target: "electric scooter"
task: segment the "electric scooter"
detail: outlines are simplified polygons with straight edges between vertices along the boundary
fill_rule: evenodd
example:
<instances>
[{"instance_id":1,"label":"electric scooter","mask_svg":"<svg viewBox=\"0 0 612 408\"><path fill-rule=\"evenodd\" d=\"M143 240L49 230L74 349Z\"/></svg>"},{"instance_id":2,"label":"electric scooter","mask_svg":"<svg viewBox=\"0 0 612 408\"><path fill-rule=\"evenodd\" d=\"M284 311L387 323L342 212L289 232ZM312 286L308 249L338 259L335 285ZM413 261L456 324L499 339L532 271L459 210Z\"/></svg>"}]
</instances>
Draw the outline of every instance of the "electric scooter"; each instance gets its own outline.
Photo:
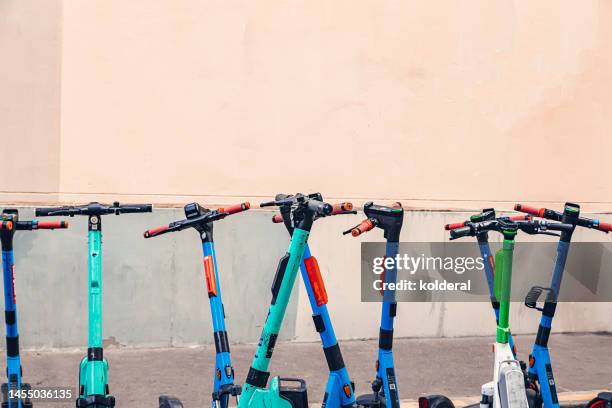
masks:
<instances>
[{"instance_id":1,"label":"electric scooter","mask_svg":"<svg viewBox=\"0 0 612 408\"><path fill-rule=\"evenodd\" d=\"M98 408L115 406L115 397L110 394L108 384L108 362L103 356L102 333L102 231L101 216L109 214L139 213L152 212L152 204L142 204L120 205L118 201L109 206L95 202L80 206L69 206L45 208L36 208L36 216L71 216L82 215L88 217L88 247L89 251L88 268L88 310L88 317L89 323L87 356L81 360L79 374L79 396L76 402L76 408Z\"/></svg>"},{"instance_id":2,"label":"electric scooter","mask_svg":"<svg viewBox=\"0 0 612 408\"><path fill-rule=\"evenodd\" d=\"M214 373L214 383L212 395L212 408L227 408L230 396L238 397L241 391L241 386L234 384L234 371L231 360L229 341L225 325L225 316L221 293L219 274L217 266L213 230L214 222L230 215L250 209L249 202L215 210L210 210L202 207L196 203L187 204L184 208L186 219L173 222L168 225L149 230L143 234L146 239L170 232L179 231L189 228L195 229L200 236L204 259L204 272L211 312L216 353L216 363ZM159 399L159 408L181 408L184 406L179 399L173 396L161 395Z\"/></svg>"},{"instance_id":3,"label":"electric scooter","mask_svg":"<svg viewBox=\"0 0 612 408\"><path fill-rule=\"evenodd\" d=\"M483 260L485 275L489 290L490 298L496 321L499 319L499 302L496 298L494 292L494 260L489 246L488 231L482 231L476 236L481 256ZM496 213L494 208L489 208L483 210L480 214L472 215L468 221L450 224L445 225L445 230L452 230L463 227L471 223L486 221L496 219ZM521 220L531 220L532 216L510 216L502 218L512 221ZM517 351L511 332L508 339L510 347L515 358L517 357ZM520 361L521 364L526 366L524 362Z\"/></svg>"},{"instance_id":4,"label":"electric scooter","mask_svg":"<svg viewBox=\"0 0 612 408\"><path fill-rule=\"evenodd\" d=\"M379 335L379 343L378 358L375 365L376 373L375 379L372 383L372 393L359 396L356 403L365 407L379 407L400 408L400 402L395 372L392 347L393 341L394 320L396 316L397 305L394 290L384 289L383 296L381 319ZM399 237L403 223L404 211L399 202L392 207L377 205L372 202L368 202L364 204L363 210L367 218L358 225L344 232L343 235L350 234L356 237L377 227L383 229L386 242L386 258L395 258L399 250ZM386 283L397 281L397 269L393 267L384 271L384 278Z\"/></svg>"},{"instance_id":5,"label":"electric scooter","mask_svg":"<svg viewBox=\"0 0 612 408\"><path fill-rule=\"evenodd\" d=\"M19 349L19 337L17 317L15 288L13 240L15 231L27 230L58 229L68 228L68 222L62 221L40 222L36 220L26 221L20 221L18 209L4 209L0 215L0 239L2 250L2 261L4 289L6 336L7 372L8 382L1 385L2 397L2 408L29 408L33 406L29 395L31 388L30 384L22 382L22 370Z\"/></svg>"},{"instance_id":6,"label":"electric scooter","mask_svg":"<svg viewBox=\"0 0 612 408\"><path fill-rule=\"evenodd\" d=\"M290 206L293 230L287 254L280 259L271 289L272 295L271 303L261 336L238 403L238 408L308 408L308 401L306 384L303 379L273 377L268 388L266 388L270 374L268 368L293 288L304 254L309 235L315 219L332 214L333 208L330 204L323 202L320 194L304 195L300 193L290 197L277 199L273 201L261 203L261 207L277 206L281 207Z\"/></svg>"},{"instance_id":7,"label":"electric scooter","mask_svg":"<svg viewBox=\"0 0 612 408\"><path fill-rule=\"evenodd\" d=\"M536 208L519 204L515 204L515 210L539 217L572 225L572 229L561 233L557 248L557 254L552 278L549 288L537 286L532 287L525 299L525 305L542 313L534 345L529 358L529 375L530 385L537 393L540 398L536 402L536 408L543 404L545 408L559 408L559 404L548 346L548 342L556 307L557 299L559 294L567 257L569 252L572 235L576 226L597 230L607 233L612 231L612 224L600 222L601 221L580 216L580 205L573 203L567 202L562 213L546 208ZM601 407L607 404L612 405L612 392L600 393L600 394L588 403L586 407ZM546 291L546 297L542 307L537 306L540 296Z\"/></svg>"},{"instance_id":8,"label":"electric scooter","mask_svg":"<svg viewBox=\"0 0 612 408\"><path fill-rule=\"evenodd\" d=\"M384 289L383 294L381 321L379 335L379 349L375 367L376 373L375 379L372 383L372 393L359 396L356 403L368 408L387 407L399 408L400 402L395 372L392 348L394 324L397 308L394 290ZM397 202L391 207L379 205L369 202L364 205L364 212L367 218L358 225L344 232L343 235L350 234L356 237L377 227L383 230L386 241L386 258L395 258L399 250L399 237L403 223L404 212L401 203ZM428 401L432 406L440 408L454 408L453 404L447 397L440 395L431 395ZM397 270L395 266L385 269L383 277L386 283L397 282Z\"/></svg>"},{"instance_id":9,"label":"electric scooter","mask_svg":"<svg viewBox=\"0 0 612 408\"><path fill-rule=\"evenodd\" d=\"M503 237L502 248L495 254L494 294L500 305L496 339L494 350L495 354L493 372L493 381L482 386L482 399L480 403L480 408L528 408L529 404L525 387L525 379L522 367L516 358L509 344L510 331L509 322L509 317L514 241L519 230L532 235L537 234L558 235L549 231L558 231L562 234L574 228L571 224L529 220L511 220L506 217L477 222L469 222L465 226L450 230L451 240L468 236L476 236L488 231L496 231L502 233ZM422 397L419 401L421 407L429 406L427 397Z\"/></svg>"},{"instance_id":10,"label":"electric scooter","mask_svg":"<svg viewBox=\"0 0 612 408\"><path fill-rule=\"evenodd\" d=\"M351 407L355 405L354 385L345 366L344 362L327 307L328 297L317 260L311 253L308 244L306 244L303 257L300 264L300 270L312 310L312 316L316 330L320 335L324 353L327 362L329 373L322 404L323 408L342 408ZM294 230L294 226L291 216L291 205L280 205L280 214L275 214L271 220L275 223L284 223L291 237ZM334 204L330 215L349 214L356 214L351 203ZM274 197L278 200L286 200L292 196L280 194Z\"/></svg>"}]
</instances>

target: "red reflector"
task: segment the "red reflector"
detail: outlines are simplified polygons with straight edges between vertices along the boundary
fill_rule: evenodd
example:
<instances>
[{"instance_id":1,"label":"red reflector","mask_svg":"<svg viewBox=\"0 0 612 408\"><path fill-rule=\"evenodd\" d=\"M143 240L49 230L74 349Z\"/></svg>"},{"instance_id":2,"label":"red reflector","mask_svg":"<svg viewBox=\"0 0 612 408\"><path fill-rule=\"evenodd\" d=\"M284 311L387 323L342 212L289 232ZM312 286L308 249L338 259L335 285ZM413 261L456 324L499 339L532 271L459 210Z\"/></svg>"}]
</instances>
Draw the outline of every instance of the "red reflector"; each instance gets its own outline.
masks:
<instances>
[{"instance_id":1,"label":"red reflector","mask_svg":"<svg viewBox=\"0 0 612 408\"><path fill-rule=\"evenodd\" d=\"M428 408L429 402L427 398L425 397L420 397L418 401L419 404L419 408Z\"/></svg>"},{"instance_id":2,"label":"red reflector","mask_svg":"<svg viewBox=\"0 0 612 408\"><path fill-rule=\"evenodd\" d=\"M347 398L351 396L351 390L350 385L346 384L344 384L343 389L345 394Z\"/></svg>"},{"instance_id":3,"label":"red reflector","mask_svg":"<svg viewBox=\"0 0 612 408\"><path fill-rule=\"evenodd\" d=\"M212 256L204 256L204 267L206 283L209 297L212 296L217 297L217 289L215 276L214 265L213 261Z\"/></svg>"},{"instance_id":4,"label":"red reflector","mask_svg":"<svg viewBox=\"0 0 612 408\"><path fill-rule=\"evenodd\" d=\"M322 306L328 302L328 298L318 264L315 257L312 256L303 260L305 264L310 283L312 287L317 305L318 306Z\"/></svg>"}]
</instances>

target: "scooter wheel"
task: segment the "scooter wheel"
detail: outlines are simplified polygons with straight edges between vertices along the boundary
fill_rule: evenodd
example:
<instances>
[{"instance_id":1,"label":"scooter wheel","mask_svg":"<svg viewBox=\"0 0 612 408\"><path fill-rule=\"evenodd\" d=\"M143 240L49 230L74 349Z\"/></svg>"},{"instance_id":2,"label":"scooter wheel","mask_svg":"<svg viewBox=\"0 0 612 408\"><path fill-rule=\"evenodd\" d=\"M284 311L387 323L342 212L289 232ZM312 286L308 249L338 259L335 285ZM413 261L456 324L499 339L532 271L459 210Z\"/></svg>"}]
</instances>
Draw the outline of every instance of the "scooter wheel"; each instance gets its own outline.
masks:
<instances>
[{"instance_id":1,"label":"scooter wheel","mask_svg":"<svg viewBox=\"0 0 612 408\"><path fill-rule=\"evenodd\" d=\"M184 408L183 405L179 399L175 397L171 396L166 396L164 395L159 397L159 408Z\"/></svg>"},{"instance_id":2,"label":"scooter wheel","mask_svg":"<svg viewBox=\"0 0 612 408\"><path fill-rule=\"evenodd\" d=\"M587 408L609 408L612 406L609 401L599 398L594 398L584 407Z\"/></svg>"},{"instance_id":3,"label":"scooter wheel","mask_svg":"<svg viewBox=\"0 0 612 408\"><path fill-rule=\"evenodd\" d=\"M418 401L419 403L419 408L455 408L454 405L450 399L442 395L432 395L425 397L420 397Z\"/></svg>"}]
</instances>

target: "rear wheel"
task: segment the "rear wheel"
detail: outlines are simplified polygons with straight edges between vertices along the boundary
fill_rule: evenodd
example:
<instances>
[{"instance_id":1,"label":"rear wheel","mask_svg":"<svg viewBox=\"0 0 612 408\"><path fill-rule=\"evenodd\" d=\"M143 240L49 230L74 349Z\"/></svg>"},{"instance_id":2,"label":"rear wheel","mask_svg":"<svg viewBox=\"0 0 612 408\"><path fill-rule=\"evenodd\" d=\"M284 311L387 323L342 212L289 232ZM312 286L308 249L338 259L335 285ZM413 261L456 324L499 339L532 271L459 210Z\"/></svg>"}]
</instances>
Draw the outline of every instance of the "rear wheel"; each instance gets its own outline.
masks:
<instances>
[{"instance_id":1,"label":"rear wheel","mask_svg":"<svg viewBox=\"0 0 612 408\"><path fill-rule=\"evenodd\" d=\"M159 397L159 408L184 408L183 405L179 399L175 397L171 396L166 396L164 395Z\"/></svg>"},{"instance_id":2,"label":"rear wheel","mask_svg":"<svg viewBox=\"0 0 612 408\"><path fill-rule=\"evenodd\" d=\"M610 401L598 398L595 398L589 402L586 406L586 408L609 408L610 406Z\"/></svg>"},{"instance_id":3,"label":"rear wheel","mask_svg":"<svg viewBox=\"0 0 612 408\"><path fill-rule=\"evenodd\" d=\"M420 397L418 401L419 403L419 408L455 408L453 404L450 399L442 395L431 395L433 396Z\"/></svg>"}]
</instances>

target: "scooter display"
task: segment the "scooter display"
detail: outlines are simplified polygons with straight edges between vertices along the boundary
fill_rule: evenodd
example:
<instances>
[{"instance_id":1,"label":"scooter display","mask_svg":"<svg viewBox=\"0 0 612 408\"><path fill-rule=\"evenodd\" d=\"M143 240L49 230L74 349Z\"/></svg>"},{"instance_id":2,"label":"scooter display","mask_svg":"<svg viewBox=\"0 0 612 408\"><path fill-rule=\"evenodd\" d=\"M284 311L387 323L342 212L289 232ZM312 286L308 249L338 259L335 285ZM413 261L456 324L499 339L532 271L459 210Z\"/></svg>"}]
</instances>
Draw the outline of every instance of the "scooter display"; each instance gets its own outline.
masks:
<instances>
[{"instance_id":1,"label":"scooter display","mask_svg":"<svg viewBox=\"0 0 612 408\"><path fill-rule=\"evenodd\" d=\"M308 408L308 401L306 384L303 379L273 377L268 388L266 388L270 374L268 370L269 365L297 275L298 270L302 261L312 226L316 219L330 215L334 209L330 204L323 202L320 194L313 194L307 195L298 194L284 198L279 197L272 201L261 203L261 207L277 206L282 207L290 206L293 231L287 254L280 259L271 289L272 298L269 310L257 348L237 408Z\"/></svg>"},{"instance_id":2,"label":"scooter display","mask_svg":"<svg viewBox=\"0 0 612 408\"><path fill-rule=\"evenodd\" d=\"M329 312L327 308L328 297L323 278L321 274L317 259L312 255L308 244L306 244L300 267L301 276L304 283L311 307L315 329L319 333L328 367L329 373L322 404L326 408L343 408L353 406L355 402L354 387L344 363L340 347L337 341ZM275 223L284 223L291 237L294 230L294 224L291 217L291 205L280 205L280 214L275 214L271 220ZM330 215L349 214L356 214L351 203L334 204ZM284 200L291 199L290 195L278 194L275 200Z\"/></svg>"},{"instance_id":3,"label":"scooter display","mask_svg":"<svg viewBox=\"0 0 612 408\"><path fill-rule=\"evenodd\" d=\"M33 406L28 394L31 389L30 384L22 382L22 370L19 346L19 337L16 302L14 260L14 246L13 239L16 231L27 231L47 229L63 229L68 228L68 223L64 221L53 221L47 222L34 220L28 221L20 221L18 209L4 209L0 215L0 239L2 250L2 261L4 293L6 335L6 351L7 365L6 370L8 381L2 385L2 408L28 408Z\"/></svg>"},{"instance_id":4,"label":"scooter display","mask_svg":"<svg viewBox=\"0 0 612 408\"><path fill-rule=\"evenodd\" d=\"M494 294L500 305L494 349L493 381L482 385L482 399L480 403L480 408L528 408L529 404L526 393L524 373L509 344L510 333L509 318L512 275L512 266L515 238L519 230L532 235L537 234L557 235L549 231L558 231L562 234L575 228L570 224L564 223L550 223L546 221L524 220L511 220L506 217L477 222L468 222L465 226L450 230L451 240L469 236L477 236L483 232L494 231L500 232L503 236L502 248L495 255L494 286ZM426 397L419 399L420 407L431 406Z\"/></svg>"},{"instance_id":5,"label":"scooter display","mask_svg":"<svg viewBox=\"0 0 612 408\"><path fill-rule=\"evenodd\" d=\"M612 224L600 222L599 220L587 218L580 215L580 205L567 201L562 212L544 208L536 208L519 204L514 205L516 210L538 217L571 225L573 229L561 232L557 248L557 253L553 273L549 287L533 286L525 298L525 306L542 312L537 334L529 359L529 366L528 373L531 387L536 391L539 398L535 402L535 406L539 408L543 404L545 408L558 408L560 405L558 400L556 386L548 347L548 343L567 258L573 233L576 226L602 231L606 233L612 231ZM601 393L589 403L587 407L600 406L612 403L612 393ZM543 293L547 293L541 308L537 306L539 299Z\"/></svg>"},{"instance_id":6,"label":"scooter display","mask_svg":"<svg viewBox=\"0 0 612 408\"><path fill-rule=\"evenodd\" d=\"M231 362L229 340L225 324L225 315L221 292L219 272L217 265L213 230L214 222L222 219L230 215L250 209L250 205L248 202L214 210L206 209L195 203L185 204L184 211L186 219L173 222L168 225L145 231L144 238L152 238L170 232L181 231L192 227L198 232L201 242L203 254L204 272L212 319L213 331L216 353L216 362L214 372L214 382L212 396L212 408L227 408L231 396L238 398L242 388L234 383L234 369ZM159 408L182 408L183 404L177 397L162 395L159 399Z\"/></svg>"},{"instance_id":7,"label":"scooter display","mask_svg":"<svg viewBox=\"0 0 612 408\"><path fill-rule=\"evenodd\" d=\"M75 216L80 215L88 217L88 340L87 355L81 360L79 374L79 396L76 402L76 408L98 408L115 406L115 397L110 394L108 384L108 363L103 355L102 332L102 226L101 219L102 215L152 212L152 204L142 204L120 205L118 201L109 206L95 202L80 206L70 206L43 208L36 208L36 216Z\"/></svg>"}]
</instances>

